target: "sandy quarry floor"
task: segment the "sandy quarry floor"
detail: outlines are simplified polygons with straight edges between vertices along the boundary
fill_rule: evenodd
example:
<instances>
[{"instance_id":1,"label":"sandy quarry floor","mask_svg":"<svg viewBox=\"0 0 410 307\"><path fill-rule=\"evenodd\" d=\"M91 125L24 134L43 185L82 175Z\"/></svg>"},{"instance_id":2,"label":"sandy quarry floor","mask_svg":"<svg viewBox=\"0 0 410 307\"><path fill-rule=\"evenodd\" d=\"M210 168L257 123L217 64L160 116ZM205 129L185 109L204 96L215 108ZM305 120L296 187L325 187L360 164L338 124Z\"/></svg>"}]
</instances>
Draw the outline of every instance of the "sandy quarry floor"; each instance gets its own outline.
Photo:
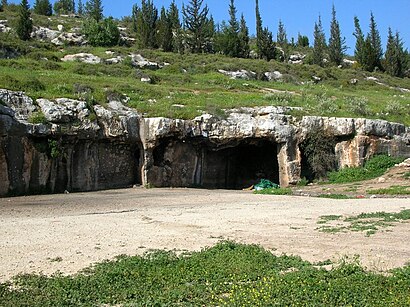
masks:
<instances>
[{"instance_id":1,"label":"sandy quarry floor","mask_svg":"<svg viewBox=\"0 0 410 307\"><path fill-rule=\"evenodd\" d=\"M397 212L405 208L410 210L410 199L373 199L333 200L308 197L296 197L255 195L247 191L217 191L186 189L149 189L137 188L87 193L6 198L0 199L0 280L3 281L21 272L41 272L49 274L59 270L65 273L74 273L96 262L112 258L120 254L140 254L149 249L197 250L203 247L212 245L222 239L231 239L240 242L260 244L278 254L282 253L299 255L308 261L337 260L344 255L360 254L362 263L370 269L383 270L401 266L410 260L410 223L399 223L388 232L380 232L368 238L364 233L348 233L328 234L319 232L317 222L320 216L333 214L348 215L380 211Z\"/></svg>"}]
</instances>

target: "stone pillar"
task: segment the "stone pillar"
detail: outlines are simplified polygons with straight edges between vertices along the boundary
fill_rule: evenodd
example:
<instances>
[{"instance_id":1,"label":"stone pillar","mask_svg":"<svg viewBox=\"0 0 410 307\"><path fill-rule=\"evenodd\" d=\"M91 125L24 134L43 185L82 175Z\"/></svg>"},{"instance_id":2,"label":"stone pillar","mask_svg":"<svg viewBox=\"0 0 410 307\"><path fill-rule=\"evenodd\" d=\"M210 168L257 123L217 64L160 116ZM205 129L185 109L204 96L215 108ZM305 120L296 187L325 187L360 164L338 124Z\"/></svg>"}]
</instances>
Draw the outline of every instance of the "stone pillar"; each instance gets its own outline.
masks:
<instances>
[{"instance_id":1,"label":"stone pillar","mask_svg":"<svg viewBox=\"0 0 410 307\"><path fill-rule=\"evenodd\" d=\"M278 144L278 157L279 171L280 187L286 187L295 184L300 180L301 172L301 155L298 147L296 141L292 141L290 142Z\"/></svg>"}]
</instances>

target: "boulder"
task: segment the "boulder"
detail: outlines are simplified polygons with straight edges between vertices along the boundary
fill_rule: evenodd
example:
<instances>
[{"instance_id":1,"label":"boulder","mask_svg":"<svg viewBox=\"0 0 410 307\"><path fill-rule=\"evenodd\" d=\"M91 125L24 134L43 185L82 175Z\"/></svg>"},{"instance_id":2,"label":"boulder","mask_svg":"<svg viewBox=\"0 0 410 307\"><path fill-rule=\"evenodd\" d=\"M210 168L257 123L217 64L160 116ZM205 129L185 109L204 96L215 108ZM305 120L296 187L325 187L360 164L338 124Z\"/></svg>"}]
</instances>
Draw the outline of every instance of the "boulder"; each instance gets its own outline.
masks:
<instances>
[{"instance_id":1,"label":"boulder","mask_svg":"<svg viewBox=\"0 0 410 307\"><path fill-rule=\"evenodd\" d=\"M299 53L295 53L297 54L293 54L289 56L289 58L288 63L293 64L302 64L304 59L306 56L306 55Z\"/></svg>"},{"instance_id":2,"label":"boulder","mask_svg":"<svg viewBox=\"0 0 410 307\"><path fill-rule=\"evenodd\" d=\"M57 46L69 45L80 46L87 44L87 42L84 36L80 34L69 32L63 32L57 37L51 40L51 44L52 43Z\"/></svg>"},{"instance_id":3,"label":"boulder","mask_svg":"<svg viewBox=\"0 0 410 307\"><path fill-rule=\"evenodd\" d=\"M8 20L0 20L0 33L7 33L11 31L11 28L7 26Z\"/></svg>"},{"instance_id":4,"label":"boulder","mask_svg":"<svg viewBox=\"0 0 410 307\"><path fill-rule=\"evenodd\" d=\"M257 76L258 75L254 72L245 70L231 71L222 70L218 70L218 72L227 76L231 78L232 79L252 80L256 80Z\"/></svg>"},{"instance_id":5,"label":"boulder","mask_svg":"<svg viewBox=\"0 0 410 307\"><path fill-rule=\"evenodd\" d=\"M42 27L36 27L32 33L31 32L31 37L38 40L45 41L51 41L56 38L61 34L61 31L52 30L48 28Z\"/></svg>"},{"instance_id":6,"label":"boulder","mask_svg":"<svg viewBox=\"0 0 410 307\"><path fill-rule=\"evenodd\" d=\"M154 70L162 68L165 65L161 65L155 62L152 62L144 58L142 55L138 54L131 54L130 56L132 65L133 67L141 69L150 69Z\"/></svg>"},{"instance_id":7,"label":"boulder","mask_svg":"<svg viewBox=\"0 0 410 307\"><path fill-rule=\"evenodd\" d=\"M31 114L37 110L37 108L34 104L32 99L24 94L24 92L16 92L3 89L0 89L0 105L3 104L8 108L3 111L3 115L6 112L16 118L17 120L26 122L29 118Z\"/></svg>"},{"instance_id":8,"label":"boulder","mask_svg":"<svg viewBox=\"0 0 410 307\"><path fill-rule=\"evenodd\" d=\"M68 123L76 121L83 121L90 115L90 111L88 110L86 102L70 99L60 98L53 101L45 99L37 99L37 103L41 109L45 116L48 121L52 123Z\"/></svg>"},{"instance_id":9,"label":"boulder","mask_svg":"<svg viewBox=\"0 0 410 307\"><path fill-rule=\"evenodd\" d=\"M100 64L101 62L101 58L92 54L88 53L80 53L76 54L73 54L64 56L61 60L64 62L74 61L78 61L83 62L89 64Z\"/></svg>"},{"instance_id":10,"label":"boulder","mask_svg":"<svg viewBox=\"0 0 410 307\"><path fill-rule=\"evenodd\" d=\"M278 71L275 71L271 72L265 72L264 74L267 80L270 81L278 81L282 80L283 76L283 74Z\"/></svg>"},{"instance_id":11,"label":"boulder","mask_svg":"<svg viewBox=\"0 0 410 307\"><path fill-rule=\"evenodd\" d=\"M105 63L110 64L118 64L122 62L123 61L123 57L119 56L111 58L105 60Z\"/></svg>"}]
</instances>

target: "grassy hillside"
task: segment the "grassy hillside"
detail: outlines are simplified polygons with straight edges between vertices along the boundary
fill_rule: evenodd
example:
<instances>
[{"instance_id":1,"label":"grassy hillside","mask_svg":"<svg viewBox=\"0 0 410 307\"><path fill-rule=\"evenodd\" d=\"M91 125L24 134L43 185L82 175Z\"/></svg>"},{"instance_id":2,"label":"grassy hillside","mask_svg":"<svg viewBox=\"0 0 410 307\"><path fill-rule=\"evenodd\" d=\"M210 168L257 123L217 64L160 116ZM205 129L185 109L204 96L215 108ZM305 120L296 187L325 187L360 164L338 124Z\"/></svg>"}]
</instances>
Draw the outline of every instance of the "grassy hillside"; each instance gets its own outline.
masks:
<instances>
[{"instance_id":1,"label":"grassy hillside","mask_svg":"<svg viewBox=\"0 0 410 307\"><path fill-rule=\"evenodd\" d=\"M191 118L205 112L220 114L222 109L245 106L285 105L303 108L294 115L320 115L329 116L381 118L410 125L410 93L402 92L399 88L410 88L410 79L394 78L382 73L368 73L356 69L331 67L324 68L313 65L293 65L275 61L267 62L262 60L229 58L221 55L201 54L184 54L166 53L154 50L138 50L134 47L99 48L64 46L63 48L39 41L20 42L13 33L0 33L0 50L17 50L20 56L12 59L0 59L0 88L25 91L29 96L49 98L65 97L89 100L94 103L105 103L108 96L116 95L129 98L127 104L148 116L161 116L185 118ZM76 62L64 62L60 60L64 55L82 52L88 52L106 59L114 56L105 54L107 50L113 51L115 56L139 53L151 61L171 63L161 70L136 70L126 58L121 64L101 64L95 65ZM266 72L278 71L284 75L281 81L271 82L259 80L233 80L217 71L220 69L229 70L252 70L260 77ZM55 29L59 23L68 29L81 26L81 18L48 17L34 16L34 23ZM14 27L15 12L2 12L0 18L9 20L9 26ZM140 82L141 76L148 76L153 80L152 84ZM370 76L377 78L382 85L372 80L365 80ZM317 83L312 82L313 75L322 80ZM358 79L357 84L351 84L351 79Z\"/></svg>"}]
</instances>

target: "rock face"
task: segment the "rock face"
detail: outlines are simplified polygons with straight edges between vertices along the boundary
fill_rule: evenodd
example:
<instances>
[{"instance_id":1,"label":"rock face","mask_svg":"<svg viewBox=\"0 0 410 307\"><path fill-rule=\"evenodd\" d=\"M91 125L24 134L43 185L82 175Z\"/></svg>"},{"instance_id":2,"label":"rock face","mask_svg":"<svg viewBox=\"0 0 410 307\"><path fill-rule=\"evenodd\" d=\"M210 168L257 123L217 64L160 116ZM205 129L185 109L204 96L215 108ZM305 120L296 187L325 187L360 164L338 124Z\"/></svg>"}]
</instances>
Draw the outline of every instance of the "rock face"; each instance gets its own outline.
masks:
<instances>
[{"instance_id":1,"label":"rock face","mask_svg":"<svg viewBox=\"0 0 410 307\"><path fill-rule=\"evenodd\" d=\"M138 138L138 129L139 115L115 102L110 103L107 107L95 106L95 110L89 110L84 102L61 98L54 101L40 99L35 102L22 93L0 90L0 195L17 195L35 193L55 193L66 191L85 191L125 187L141 182L140 169L141 143ZM47 124L33 124L29 123L33 114L42 112L50 123Z\"/></svg>"},{"instance_id":2,"label":"rock face","mask_svg":"<svg viewBox=\"0 0 410 307\"><path fill-rule=\"evenodd\" d=\"M20 92L0 90L0 196L36 193L50 193L67 191L84 191L125 187L137 184L151 184L159 187L163 186L241 189L254 184L262 178L269 179L284 186L297 183L302 175L309 170L301 145L311 131L323 131L335 138L334 153L339 167L358 166L374 154L385 153L395 156L410 156L410 129L402 125L379 120L316 117L308 116L298 119L286 114L287 109L283 107L242 108L228 111L224 119L205 114L191 120L160 118L143 118L137 113L119 101L112 101L105 106L97 105L92 107L81 101L62 98L53 100L41 99L34 101ZM32 124L34 116L40 114L47 120L46 124Z\"/></svg>"},{"instance_id":3,"label":"rock face","mask_svg":"<svg viewBox=\"0 0 410 307\"><path fill-rule=\"evenodd\" d=\"M100 64L101 62L101 58L92 54L88 53L79 53L77 54L72 54L64 56L61 60L64 62L80 61L81 62L88 64Z\"/></svg>"}]
</instances>

